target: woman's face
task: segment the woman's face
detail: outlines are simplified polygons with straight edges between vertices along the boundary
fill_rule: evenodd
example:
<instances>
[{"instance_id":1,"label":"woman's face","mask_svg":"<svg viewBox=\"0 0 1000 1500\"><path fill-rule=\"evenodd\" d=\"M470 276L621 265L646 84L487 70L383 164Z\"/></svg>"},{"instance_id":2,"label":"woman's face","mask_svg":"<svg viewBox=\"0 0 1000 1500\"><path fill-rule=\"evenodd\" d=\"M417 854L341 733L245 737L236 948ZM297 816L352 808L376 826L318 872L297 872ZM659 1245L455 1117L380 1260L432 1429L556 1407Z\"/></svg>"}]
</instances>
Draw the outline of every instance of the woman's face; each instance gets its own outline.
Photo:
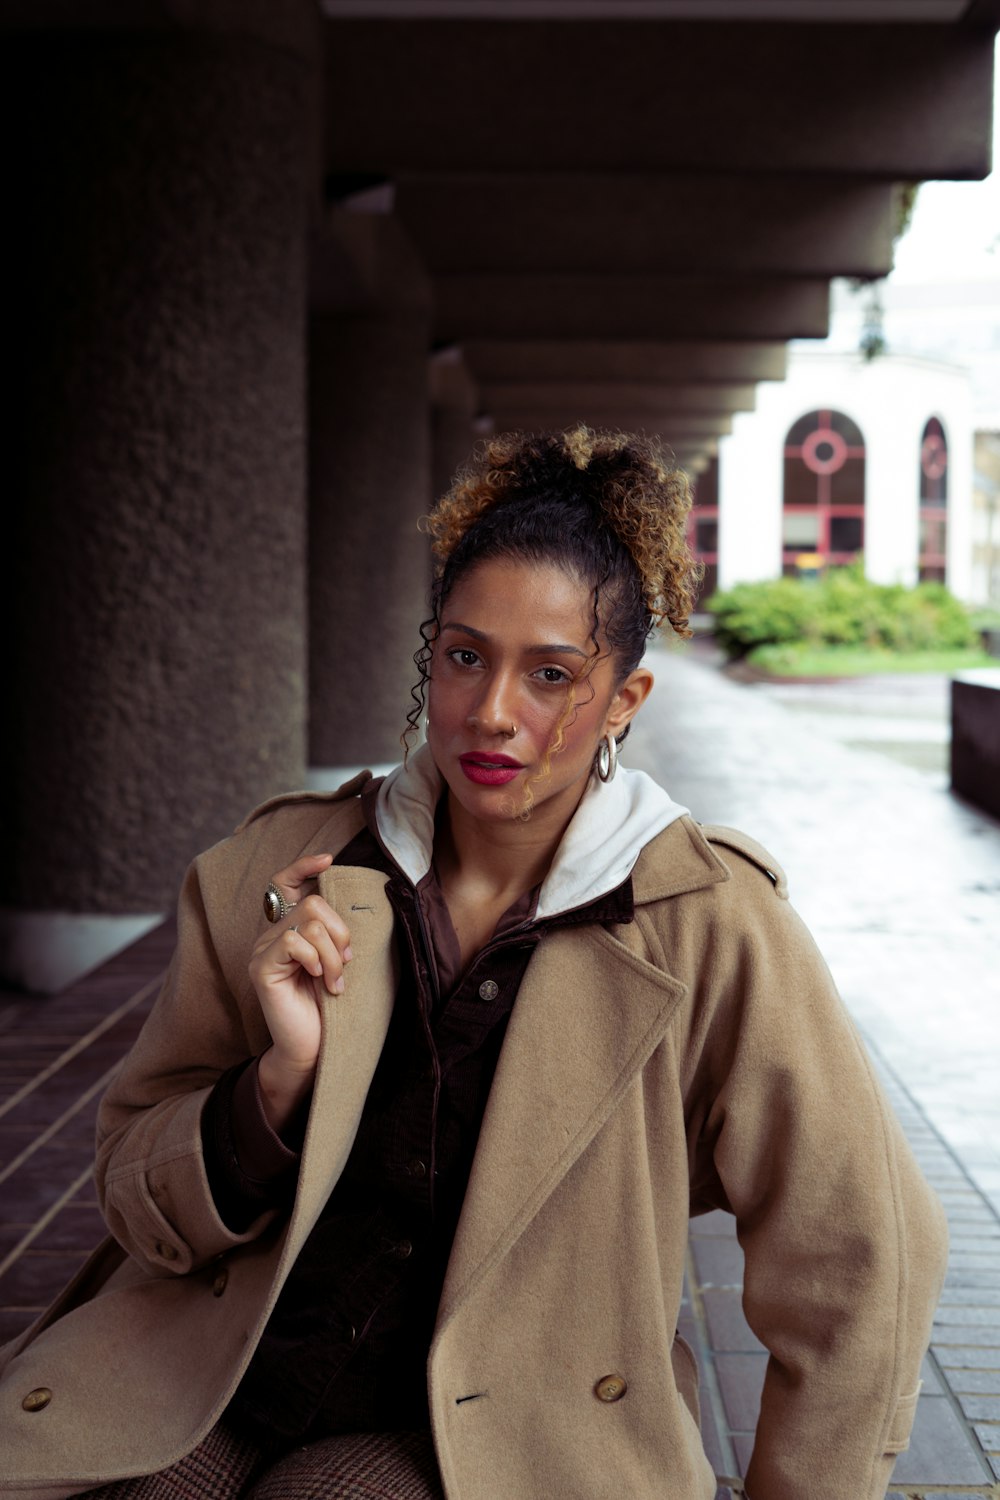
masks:
<instances>
[{"instance_id":1,"label":"woman's face","mask_svg":"<svg viewBox=\"0 0 1000 1500\"><path fill-rule=\"evenodd\" d=\"M531 783L532 819L566 824L587 783L599 742L606 733L620 733L649 692L653 675L640 667L623 684L615 685L615 666L602 639L602 659L576 684L573 708L563 728L563 747L552 755L546 776L539 778L547 750L553 744L571 685L593 658L593 594L587 583L555 564L496 558L478 564L460 578L443 606L440 632L432 651L427 738L436 763L452 795L471 817L489 820L509 820L524 808L526 784Z\"/></svg>"}]
</instances>

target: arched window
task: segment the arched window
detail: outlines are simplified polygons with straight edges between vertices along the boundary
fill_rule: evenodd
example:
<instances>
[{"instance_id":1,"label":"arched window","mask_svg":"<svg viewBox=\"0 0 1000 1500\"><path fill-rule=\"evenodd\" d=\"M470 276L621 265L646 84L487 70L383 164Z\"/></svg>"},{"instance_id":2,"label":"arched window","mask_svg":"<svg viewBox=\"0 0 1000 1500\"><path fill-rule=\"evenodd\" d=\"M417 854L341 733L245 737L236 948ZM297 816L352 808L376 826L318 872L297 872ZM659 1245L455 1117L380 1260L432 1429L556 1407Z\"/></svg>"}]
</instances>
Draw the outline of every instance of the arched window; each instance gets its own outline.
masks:
<instances>
[{"instance_id":1,"label":"arched window","mask_svg":"<svg viewBox=\"0 0 1000 1500\"><path fill-rule=\"evenodd\" d=\"M803 416L790 427L784 444L784 478L782 540L782 572L792 575L821 566L851 562L862 550L864 545L865 455L864 439L857 425L842 413L823 408Z\"/></svg>"},{"instance_id":2,"label":"arched window","mask_svg":"<svg viewBox=\"0 0 1000 1500\"><path fill-rule=\"evenodd\" d=\"M689 544L697 559L703 564L704 572L699 591L699 601L707 600L718 586L719 529L718 476L718 460L713 456L707 469L693 481L693 502L690 514L688 538Z\"/></svg>"},{"instance_id":3,"label":"arched window","mask_svg":"<svg viewBox=\"0 0 1000 1500\"><path fill-rule=\"evenodd\" d=\"M941 420L932 416L926 423L922 433L919 460L920 498L918 575L921 581L928 580L944 581L946 569L947 500L948 482L948 449L946 436Z\"/></svg>"}]
</instances>

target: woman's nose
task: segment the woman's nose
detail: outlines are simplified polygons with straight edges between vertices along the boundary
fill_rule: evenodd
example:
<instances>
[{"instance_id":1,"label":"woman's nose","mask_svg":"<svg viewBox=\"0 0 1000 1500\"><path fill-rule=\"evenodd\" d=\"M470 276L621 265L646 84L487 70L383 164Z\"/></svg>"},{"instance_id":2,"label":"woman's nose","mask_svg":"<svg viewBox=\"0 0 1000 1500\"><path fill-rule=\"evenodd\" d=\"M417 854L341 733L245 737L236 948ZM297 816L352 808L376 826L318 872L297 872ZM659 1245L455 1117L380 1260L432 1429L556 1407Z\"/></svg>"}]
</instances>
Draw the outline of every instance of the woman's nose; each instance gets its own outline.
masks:
<instances>
[{"instance_id":1,"label":"woman's nose","mask_svg":"<svg viewBox=\"0 0 1000 1500\"><path fill-rule=\"evenodd\" d=\"M479 733L504 735L510 739L518 732L513 708L513 695L509 684L496 677L489 683L468 717L468 725Z\"/></svg>"}]
</instances>

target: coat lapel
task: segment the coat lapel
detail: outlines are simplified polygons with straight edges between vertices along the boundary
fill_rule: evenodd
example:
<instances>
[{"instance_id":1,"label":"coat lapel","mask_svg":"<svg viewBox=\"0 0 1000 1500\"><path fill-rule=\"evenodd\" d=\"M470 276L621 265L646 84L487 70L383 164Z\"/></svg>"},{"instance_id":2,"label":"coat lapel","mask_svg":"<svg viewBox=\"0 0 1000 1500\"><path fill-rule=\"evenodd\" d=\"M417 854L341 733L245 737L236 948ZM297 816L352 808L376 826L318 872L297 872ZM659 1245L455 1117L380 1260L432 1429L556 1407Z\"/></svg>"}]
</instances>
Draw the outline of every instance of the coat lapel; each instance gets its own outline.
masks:
<instances>
[{"instance_id":1,"label":"coat lapel","mask_svg":"<svg viewBox=\"0 0 1000 1500\"><path fill-rule=\"evenodd\" d=\"M298 1253L342 1171L356 1136L367 1093L386 1037L398 983L398 958L393 936L393 912L385 891L386 875L370 869L335 865L319 877L319 892L344 919L350 930L353 957L345 972L345 992L341 995L324 994L322 1036L315 1085L300 1169L298 1194L282 1258L287 1267Z\"/></svg>"},{"instance_id":2,"label":"coat lapel","mask_svg":"<svg viewBox=\"0 0 1000 1500\"><path fill-rule=\"evenodd\" d=\"M545 937L531 959L512 1014L485 1115L439 1309L438 1331L500 1257L506 1254L554 1188L612 1112L628 1086L662 1038L685 988L596 926L558 930Z\"/></svg>"}]
</instances>

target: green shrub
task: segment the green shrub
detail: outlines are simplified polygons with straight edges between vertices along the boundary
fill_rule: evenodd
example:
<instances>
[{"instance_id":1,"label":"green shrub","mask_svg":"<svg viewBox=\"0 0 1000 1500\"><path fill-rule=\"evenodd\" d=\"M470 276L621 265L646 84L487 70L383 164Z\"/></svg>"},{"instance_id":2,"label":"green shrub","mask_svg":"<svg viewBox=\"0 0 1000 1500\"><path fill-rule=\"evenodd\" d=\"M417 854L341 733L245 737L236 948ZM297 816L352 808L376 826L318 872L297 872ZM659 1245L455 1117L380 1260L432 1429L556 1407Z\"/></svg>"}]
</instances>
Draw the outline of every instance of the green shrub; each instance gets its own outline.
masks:
<instances>
[{"instance_id":1,"label":"green shrub","mask_svg":"<svg viewBox=\"0 0 1000 1500\"><path fill-rule=\"evenodd\" d=\"M799 641L806 634L813 611L813 601L806 595L806 586L796 580L781 578L762 582L739 584L731 589L714 594L707 602L706 608L715 616L715 636L729 657L742 656L756 645Z\"/></svg>"},{"instance_id":2,"label":"green shrub","mask_svg":"<svg viewBox=\"0 0 1000 1500\"><path fill-rule=\"evenodd\" d=\"M859 646L909 652L964 648L977 645L977 630L969 611L940 583L927 582L908 589L900 585L877 585L864 577L860 563L830 570L820 580L798 580L789 578L741 584L712 596L705 606L714 617L716 638L730 658L742 657L757 647L804 643L838 646Z\"/></svg>"}]
</instances>

